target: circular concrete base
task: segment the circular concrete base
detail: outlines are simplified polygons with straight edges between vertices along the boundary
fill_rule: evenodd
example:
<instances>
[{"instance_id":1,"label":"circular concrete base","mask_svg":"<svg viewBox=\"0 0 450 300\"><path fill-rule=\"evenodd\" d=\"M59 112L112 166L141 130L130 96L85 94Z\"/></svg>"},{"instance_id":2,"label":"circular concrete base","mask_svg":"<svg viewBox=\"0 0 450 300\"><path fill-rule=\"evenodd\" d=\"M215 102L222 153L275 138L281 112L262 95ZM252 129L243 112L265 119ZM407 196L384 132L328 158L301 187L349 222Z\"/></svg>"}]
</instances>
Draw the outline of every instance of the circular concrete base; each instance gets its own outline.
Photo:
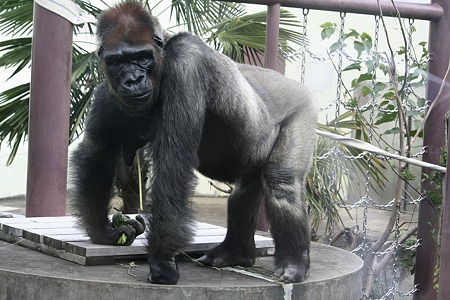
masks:
<instances>
[{"instance_id":1,"label":"circular concrete base","mask_svg":"<svg viewBox=\"0 0 450 300\"><path fill-rule=\"evenodd\" d=\"M191 262L179 262L181 278L177 286L154 285L147 282L148 267L145 261L135 261L136 267L129 269L130 260L115 265L101 266L82 266L15 245L0 241L0 299L81 299L85 300L116 299L177 299L212 299L216 300L227 299L237 300L242 299L274 300L279 299L312 299L346 300L359 299L361 295L362 260L355 255L344 250L320 244L313 243L311 249L311 268L309 277L303 283L283 286L264 280L232 272L197 266ZM271 257L259 257L253 270L273 269Z\"/></svg>"}]
</instances>

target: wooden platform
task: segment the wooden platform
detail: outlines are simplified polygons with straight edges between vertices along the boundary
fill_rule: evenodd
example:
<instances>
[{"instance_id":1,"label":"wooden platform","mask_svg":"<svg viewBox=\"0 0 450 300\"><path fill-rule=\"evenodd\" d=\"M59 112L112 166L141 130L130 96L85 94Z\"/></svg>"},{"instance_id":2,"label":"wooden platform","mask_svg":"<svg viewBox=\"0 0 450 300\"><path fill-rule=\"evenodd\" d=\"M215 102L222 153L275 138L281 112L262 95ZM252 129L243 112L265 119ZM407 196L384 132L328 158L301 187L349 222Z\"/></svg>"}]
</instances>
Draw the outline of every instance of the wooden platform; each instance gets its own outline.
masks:
<instances>
[{"instance_id":1,"label":"wooden platform","mask_svg":"<svg viewBox=\"0 0 450 300\"><path fill-rule=\"evenodd\" d=\"M64 217L13 218L0 218L0 239L23 246L28 248L83 265L113 264L116 259L124 258L146 256L146 246L145 234L139 235L131 246L115 246L99 245L91 243L89 239L76 224L74 216L66 216ZM226 228L205 223L196 222L194 230L194 238L191 244L189 244L182 252L202 252L210 249L220 243L224 239L226 232ZM261 251L269 250L274 248L273 239L255 234L255 241L257 249Z\"/></svg>"}]
</instances>

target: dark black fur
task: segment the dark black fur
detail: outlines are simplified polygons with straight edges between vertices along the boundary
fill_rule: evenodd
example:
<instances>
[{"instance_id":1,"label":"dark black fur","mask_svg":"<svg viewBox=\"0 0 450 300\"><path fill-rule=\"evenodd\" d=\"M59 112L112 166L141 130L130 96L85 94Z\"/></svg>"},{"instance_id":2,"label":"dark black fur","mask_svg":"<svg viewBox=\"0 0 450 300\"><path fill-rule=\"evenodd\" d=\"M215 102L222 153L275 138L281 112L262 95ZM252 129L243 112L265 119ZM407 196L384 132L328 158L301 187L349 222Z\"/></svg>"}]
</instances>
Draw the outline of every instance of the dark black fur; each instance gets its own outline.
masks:
<instances>
[{"instance_id":1,"label":"dark black fur","mask_svg":"<svg viewBox=\"0 0 450 300\"><path fill-rule=\"evenodd\" d=\"M142 231L142 220L134 221L118 233L110 227L107 212L117 166L120 160L132 161L137 148L144 146L148 147L153 159L153 175L150 192L151 204L145 213L149 221L148 246L151 283L176 284L180 276L173 256L192 239L192 215L189 202L196 184L195 169L210 178L236 184L228 204L228 231L224 242L199 259L201 263L213 266L239 265L249 266L255 263L254 234L260 200L264 201L276 247L275 260L275 273L282 281L297 282L305 279L309 266L309 225L302 195L314 145L314 129L317 116L315 104L307 90L301 85L270 70L237 64L210 48L199 38L185 32L169 37L152 17L147 30L153 41L144 45L111 47L108 38L109 31L104 32L113 18L107 13L100 18L101 28L98 34L102 44L101 60L105 65L105 56L124 52L128 55L146 48L152 51L152 67L147 69L148 80L139 79L133 90L146 90L145 82L150 82L153 91L145 102L133 102L133 97L120 96L115 81L109 79L98 88L89 115L84 140L72 157L74 169L74 204L80 221L94 243L115 244L123 230L131 241ZM127 3L113 9L115 18L119 18L139 4ZM108 66L104 65L108 79L118 74L108 74ZM129 60L118 60L130 69Z\"/></svg>"}]
</instances>

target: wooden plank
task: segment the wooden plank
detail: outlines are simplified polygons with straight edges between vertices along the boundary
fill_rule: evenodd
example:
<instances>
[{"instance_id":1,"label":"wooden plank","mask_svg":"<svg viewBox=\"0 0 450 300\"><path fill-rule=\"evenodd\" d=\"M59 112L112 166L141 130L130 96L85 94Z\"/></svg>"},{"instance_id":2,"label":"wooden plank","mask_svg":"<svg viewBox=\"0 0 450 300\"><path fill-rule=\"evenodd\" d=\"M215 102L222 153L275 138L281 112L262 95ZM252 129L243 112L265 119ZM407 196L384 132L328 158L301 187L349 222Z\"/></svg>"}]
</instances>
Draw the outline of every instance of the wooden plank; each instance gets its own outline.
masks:
<instances>
[{"instance_id":1,"label":"wooden plank","mask_svg":"<svg viewBox=\"0 0 450 300\"><path fill-rule=\"evenodd\" d=\"M65 216L63 217L46 217L24 218L10 218L0 219L0 223L3 231L12 234L11 232L15 232L15 235L21 236L21 229L36 229L69 228L78 228L78 226L75 217L69 216ZM222 227L205 223L200 223L200 222L193 226L193 230L217 229L224 228ZM132 217L136 215L130 215ZM2 227L5 226L5 229Z\"/></svg>"},{"instance_id":2,"label":"wooden plank","mask_svg":"<svg viewBox=\"0 0 450 300\"><path fill-rule=\"evenodd\" d=\"M28 222L21 224L9 224L3 223L2 226L2 231L8 234L14 235L15 236L22 237L23 235L23 230L28 229L41 229L64 228L72 228L76 227L75 223L74 223L70 221L66 221L68 222L56 223L46 223Z\"/></svg>"},{"instance_id":3,"label":"wooden plank","mask_svg":"<svg viewBox=\"0 0 450 300\"><path fill-rule=\"evenodd\" d=\"M35 243L31 241L18 237L10 235L0 232L0 239L12 243L43 253L59 258L76 263L82 265L86 265L87 261L87 258L82 256L76 255L72 253L68 253L63 250L58 250L44 245L39 243Z\"/></svg>"},{"instance_id":4,"label":"wooden plank","mask_svg":"<svg viewBox=\"0 0 450 300\"><path fill-rule=\"evenodd\" d=\"M83 232L80 228L73 227L69 227L71 228L38 228L24 229L24 231L31 232L38 234L47 235L58 235L77 234L84 234L84 230Z\"/></svg>"},{"instance_id":5,"label":"wooden plank","mask_svg":"<svg viewBox=\"0 0 450 300\"><path fill-rule=\"evenodd\" d=\"M66 243L69 242L86 242L90 241L89 237L83 234L70 234L66 235L44 235L43 238L43 244L56 249L60 249L65 250L66 248Z\"/></svg>"},{"instance_id":6,"label":"wooden plank","mask_svg":"<svg viewBox=\"0 0 450 300\"><path fill-rule=\"evenodd\" d=\"M89 238L78 228L56 228L52 229L36 229L24 230L22 237L32 240L36 242L40 242L58 249L65 249L66 242L88 242ZM216 226L198 226L203 229L196 229L194 232L194 236L200 236L204 237L213 236L219 236L223 239L226 233L227 229L222 227ZM146 233L139 235L136 239L146 239ZM209 227L210 229L206 229Z\"/></svg>"},{"instance_id":7,"label":"wooden plank","mask_svg":"<svg viewBox=\"0 0 450 300\"><path fill-rule=\"evenodd\" d=\"M2 231L0 231L0 239L11 242L70 261L85 265L106 264L113 263L115 258L124 257L146 256L146 233L139 236L131 246L113 246L92 244L89 239L81 228L77 227L75 218L71 216L64 217L32 218L10 219L0 219L0 223L2 226ZM227 229L220 226L199 222L192 225L194 237L192 242L182 250L185 252L203 252L212 248L222 242L226 235ZM255 235L255 243L259 253L264 252L266 253L273 249L273 240L267 237Z\"/></svg>"},{"instance_id":8,"label":"wooden plank","mask_svg":"<svg viewBox=\"0 0 450 300\"><path fill-rule=\"evenodd\" d=\"M215 225L201 222L196 222L194 226L193 225L193 229L209 229L226 228L224 227Z\"/></svg>"},{"instance_id":9,"label":"wooden plank","mask_svg":"<svg viewBox=\"0 0 450 300\"><path fill-rule=\"evenodd\" d=\"M60 235L82 235L83 233L79 228L75 228L71 227L73 228L53 228L47 229L49 228L27 229L23 229L22 232L22 237L24 238L35 242L44 243L44 237L48 234L57 236Z\"/></svg>"},{"instance_id":10,"label":"wooden plank","mask_svg":"<svg viewBox=\"0 0 450 300\"><path fill-rule=\"evenodd\" d=\"M64 221L76 221L74 217L72 216L62 216L60 217L41 217L21 218L10 218L0 219L0 223L10 225L8 224L13 224L34 223L52 223Z\"/></svg>"},{"instance_id":11,"label":"wooden plank","mask_svg":"<svg viewBox=\"0 0 450 300\"><path fill-rule=\"evenodd\" d=\"M65 250L71 253L88 257L99 256L122 255L127 255L146 254L146 241L143 239L136 239L131 246L113 246L93 244L89 241L71 242L67 242ZM188 252L208 250L222 242L225 236L196 236L191 243L182 250ZM273 247L273 242L271 238L259 236L255 236L255 242L258 246L258 248L266 248Z\"/></svg>"},{"instance_id":12,"label":"wooden plank","mask_svg":"<svg viewBox=\"0 0 450 300\"><path fill-rule=\"evenodd\" d=\"M2 224L2 229L1 231L6 234L18 237L21 237L22 235L22 229L18 228L17 227L4 224Z\"/></svg>"},{"instance_id":13,"label":"wooden plank","mask_svg":"<svg viewBox=\"0 0 450 300\"><path fill-rule=\"evenodd\" d=\"M58 223L52 222L42 222L44 223L36 222L31 222L20 224L4 224L4 226L11 227L13 227L23 229L42 229L63 228L77 228L77 226L75 222L68 220L70 221L56 222Z\"/></svg>"},{"instance_id":14,"label":"wooden plank","mask_svg":"<svg viewBox=\"0 0 450 300\"><path fill-rule=\"evenodd\" d=\"M213 229L208 229L194 230L194 236L222 236L224 237L227 231L227 229L225 228L215 228Z\"/></svg>"},{"instance_id":15,"label":"wooden plank","mask_svg":"<svg viewBox=\"0 0 450 300\"><path fill-rule=\"evenodd\" d=\"M88 257L101 256L119 256L126 255L124 256L144 254L146 253L146 241L142 239L134 241L132 245L128 246L114 246L93 244L92 242L67 242L65 248L66 251L74 254Z\"/></svg>"}]
</instances>

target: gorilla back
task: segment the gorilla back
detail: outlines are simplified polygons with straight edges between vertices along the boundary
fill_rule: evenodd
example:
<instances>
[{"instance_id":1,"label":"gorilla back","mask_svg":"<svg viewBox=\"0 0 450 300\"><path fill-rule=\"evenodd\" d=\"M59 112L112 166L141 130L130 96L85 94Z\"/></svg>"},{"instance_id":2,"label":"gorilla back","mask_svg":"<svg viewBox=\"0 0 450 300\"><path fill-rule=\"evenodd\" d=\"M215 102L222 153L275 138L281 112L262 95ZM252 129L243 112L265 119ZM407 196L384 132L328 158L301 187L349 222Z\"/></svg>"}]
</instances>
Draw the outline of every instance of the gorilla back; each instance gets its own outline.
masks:
<instances>
[{"instance_id":1,"label":"gorilla back","mask_svg":"<svg viewBox=\"0 0 450 300\"><path fill-rule=\"evenodd\" d=\"M317 110L310 93L300 84L270 70L237 64L209 47L199 38L186 32L171 36L161 28L157 20L138 3L128 1L104 12L99 19L98 33L100 44L99 56L107 79L97 91L89 113L84 139L73 155L74 177L73 203L80 222L94 243L116 244L122 234L126 234L128 245L143 231L144 221L139 217L118 229L111 227L107 215L116 169L122 159L131 164L138 148L146 146L153 162L153 177L151 181L150 203L143 212L150 227L147 235L150 273L149 282L175 285L180 278L174 257L192 238L192 214L189 202L196 184L195 169L211 178L235 184L228 201L228 228L225 240L198 260L202 264L219 267L230 265L250 266L254 264L256 255L254 239L259 203L264 201L272 235L275 242L275 275L285 282L300 282L306 278L309 267L309 224L303 197L306 176L309 169L313 151Z\"/></svg>"}]
</instances>

